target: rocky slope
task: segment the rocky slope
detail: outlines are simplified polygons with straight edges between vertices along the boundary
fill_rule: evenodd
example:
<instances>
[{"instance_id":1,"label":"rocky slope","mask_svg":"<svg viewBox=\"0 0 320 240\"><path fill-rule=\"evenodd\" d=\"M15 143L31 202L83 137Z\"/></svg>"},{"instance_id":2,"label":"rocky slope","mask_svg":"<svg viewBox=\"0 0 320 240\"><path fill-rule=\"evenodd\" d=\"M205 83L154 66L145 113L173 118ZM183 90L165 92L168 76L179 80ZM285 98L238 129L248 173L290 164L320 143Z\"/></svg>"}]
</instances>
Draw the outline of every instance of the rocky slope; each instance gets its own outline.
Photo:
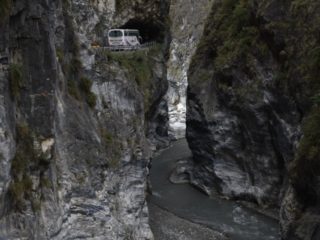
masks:
<instances>
[{"instance_id":1,"label":"rocky slope","mask_svg":"<svg viewBox=\"0 0 320 240\"><path fill-rule=\"evenodd\" d=\"M270 206L281 207L280 220L283 239L319 239L319 220L317 207L319 203L319 135L319 66L319 36L317 28L320 19L319 10L320 6L319 2L310 0L274 1L227 0L214 3L204 31L206 33L202 38L193 57L188 75L189 81L187 105L187 138L194 157L188 172L191 176L191 182L209 194L217 192L231 198L253 201L264 207Z\"/></svg>"},{"instance_id":2,"label":"rocky slope","mask_svg":"<svg viewBox=\"0 0 320 240\"><path fill-rule=\"evenodd\" d=\"M167 88L165 62L167 47L167 29L164 23L168 10L166 1L86 1L76 0L70 1L6 0L0 2L0 92L1 96L0 127L0 167L0 239L154 239L148 224L148 212L145 199L147 168L152 148L166 144L167 105L163 98ZM120 26L153 28L158 31L145 34L145 39L155 40L160 43L152 50L128 54L110 54L91 47L104 44L105 29Z\"/></svg>"}]
</instances>

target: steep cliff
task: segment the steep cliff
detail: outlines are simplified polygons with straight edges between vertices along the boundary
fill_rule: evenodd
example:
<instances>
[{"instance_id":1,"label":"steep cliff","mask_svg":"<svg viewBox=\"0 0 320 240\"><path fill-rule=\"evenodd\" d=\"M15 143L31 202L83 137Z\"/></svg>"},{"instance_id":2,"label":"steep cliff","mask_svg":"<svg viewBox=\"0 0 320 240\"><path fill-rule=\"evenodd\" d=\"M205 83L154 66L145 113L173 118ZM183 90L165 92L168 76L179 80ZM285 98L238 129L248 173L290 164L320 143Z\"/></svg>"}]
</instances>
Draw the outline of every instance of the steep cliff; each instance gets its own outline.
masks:
<instances>
[{"instance_id":1,"label":"steep cliff","mask_svg":"<svg viewBox=\"0 0 320 240\"><path fill-rule=\"evenodd\" d=\"M201 0L197 1L187 0L178 0L171 2L169 15L171 24L170 25L171 39L169 60L167 64L168 68L168 75L169 87L167 95L168 99L169 114L170 134L175 138L185 138L186 120L186 93L188 82L188 78L187 74L189 67L191 58L195 51L203 32L205 22L211 8L212 2L211 0Z\"/></svg>"},{"instance_id":2,"label":"steep cliff","mask_svg":"<svg viewBox=\"0 0 320 240\"><path fill-rule=\"evenodd\" d=\"M320 3L311 0L275 1L227 0L214 2L205 29L206 34L202 38L193 57L188 75L189 81L187 107L187 139L194 155L190 172L191 182L209 194L216 191L231 198L253 201L264 207L269 206L282 207L280 216L283 239L319 239L318 228L319 224L317 206L319 202L319 188L318 184L319 170L319 70L320 65L318 24L320 19L319 11Z\"/></svg>"},{"instance_id":3,"label":"steep cliff","mask_svg":"<svg viewBox=\"0 0 320 240\"><path fill-rule=\"evenodd\" d=\"M148 212L145 199L147 168L152 148L166 143L166 134L167 114L166 103L163 99L167 89L165 59L167 48L167 28L165 24L168 8L166 1L75 1L6 0L0 2L0 92L1 96L0 127L0 167L0 239L154 239L148 224ZM113 54L96 50L92 46L103 45L105 32L109 28L123 26L155 29L158 31L145 35L145 39L158 41L158 45L149 51Z\"/></svg>"}]
</instances>

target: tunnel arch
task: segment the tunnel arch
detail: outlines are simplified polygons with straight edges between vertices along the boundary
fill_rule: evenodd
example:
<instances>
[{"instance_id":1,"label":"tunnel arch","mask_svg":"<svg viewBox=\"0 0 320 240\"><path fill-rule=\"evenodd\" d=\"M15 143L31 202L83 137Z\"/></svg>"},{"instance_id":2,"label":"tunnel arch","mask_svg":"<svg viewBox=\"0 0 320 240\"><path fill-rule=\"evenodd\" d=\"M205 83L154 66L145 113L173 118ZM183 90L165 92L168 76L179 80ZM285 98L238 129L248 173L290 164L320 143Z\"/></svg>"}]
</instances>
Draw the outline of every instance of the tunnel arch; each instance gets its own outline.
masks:
<instances>
[{"instance_id":1,"label":"tunnel arch","mask_svg":"<svg viewBox=\"0 0 320 240\"><path fill-rule=\"evenodd\" d=\"M131 19L128 21L123 25L118 28L125 29L138 29L142 38L142 43L154 41L159 42L163 42L165 37L165 29L163 25L163 24L155 22L155 21L148 19Z\"/></svg>"}]
</instances>

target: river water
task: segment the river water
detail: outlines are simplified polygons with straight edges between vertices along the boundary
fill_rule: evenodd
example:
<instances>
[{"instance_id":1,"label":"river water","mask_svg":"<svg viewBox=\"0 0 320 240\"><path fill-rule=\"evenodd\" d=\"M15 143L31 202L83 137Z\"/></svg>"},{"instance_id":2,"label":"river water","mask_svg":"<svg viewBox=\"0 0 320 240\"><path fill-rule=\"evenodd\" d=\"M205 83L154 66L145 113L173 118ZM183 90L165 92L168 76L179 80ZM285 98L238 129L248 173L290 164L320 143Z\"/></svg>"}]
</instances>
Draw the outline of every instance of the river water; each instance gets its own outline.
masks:
<instances>
[{"instance_id":1,"label":"river water","mask_svg":"<svg viewBox=\"0 0 320 240\"><path fill-rule=\"evenodd\" d=\"M222 199L218 197L209 198L209 197L188 184L173 184L169 182L169 176L177 161L181 159L185 159L192 156L185 139L184 139L175 142L171 147L161 152L158 156L153 159L150 177L153 195L149 197L149 201L183 218L193 222L203 224L211 228L224 233L233 240L276 240L280 239L278 225L277 221L248 208L242 206L235 202Z\"/></svg>"}]
</instances>

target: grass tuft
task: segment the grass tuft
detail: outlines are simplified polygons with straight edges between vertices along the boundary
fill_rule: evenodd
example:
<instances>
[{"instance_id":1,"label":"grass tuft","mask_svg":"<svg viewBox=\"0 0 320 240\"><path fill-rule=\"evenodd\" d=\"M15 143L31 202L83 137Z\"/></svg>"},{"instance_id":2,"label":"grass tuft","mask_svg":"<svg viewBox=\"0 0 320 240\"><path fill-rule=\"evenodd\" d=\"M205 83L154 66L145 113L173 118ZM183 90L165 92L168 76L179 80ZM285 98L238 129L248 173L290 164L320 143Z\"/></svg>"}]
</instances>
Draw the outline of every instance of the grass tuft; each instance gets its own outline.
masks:
<instances>
[{"instance_id":1,"label":"grass tuft","mask_svg":"<svg viewBox=\"0 0 320 240\"><path fill-rule=\"evenodd\" d=\"M10 13L12 6L12 0L0 0L0 24L4 22L4 21L10 14Z\"/></svg>"},{"instance_id":2,"label":"grass tuft","mask_svg":"<svg viewBox=\"0 0 320 240\"><path fill-rule=\"evenodd\" d=\"M9 84L11 96L14 99L19 99L20 95L20 91L22 87L23 83L22 80L23 82L22 66L19 64L10 64L9 67Z\"/></svg>"}]
</instances>

